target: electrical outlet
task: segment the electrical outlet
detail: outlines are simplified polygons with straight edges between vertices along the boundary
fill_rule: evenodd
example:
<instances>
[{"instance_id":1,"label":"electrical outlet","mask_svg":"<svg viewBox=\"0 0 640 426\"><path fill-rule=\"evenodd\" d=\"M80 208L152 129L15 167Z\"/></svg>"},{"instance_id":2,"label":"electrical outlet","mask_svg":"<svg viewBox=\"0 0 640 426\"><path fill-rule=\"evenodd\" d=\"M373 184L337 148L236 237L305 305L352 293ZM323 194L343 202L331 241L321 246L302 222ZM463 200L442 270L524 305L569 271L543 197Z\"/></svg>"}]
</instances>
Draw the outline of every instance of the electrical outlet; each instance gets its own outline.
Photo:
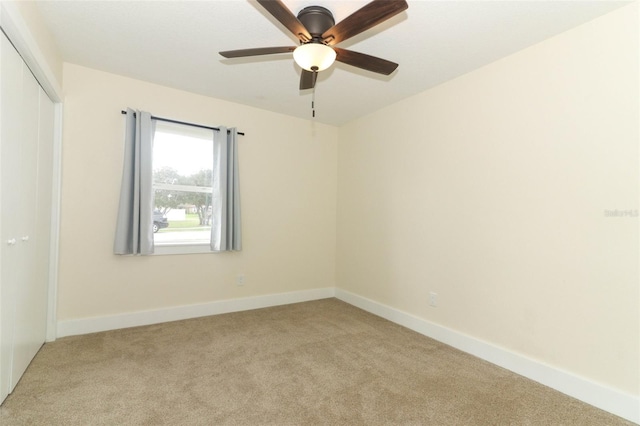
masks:
<instances>
[{"instance_id":1,"label":"electrical outlet","mask_svg":"<svg viewBox=\"0 0 640 426\"><path fill-rule=\"evenodd\" d=\"M243 274L239 274L237 275L236 284L239 286L243 286L245 283L245 275Z\"/></svg>"},{"instance_id":2,"label":"electrical outlet","mask_svg":"<svg viewBox=\"0 0 640 426\"><path fill-rule=\"evenodd\" d=\"M429 305L433 307L437 307L438 303L438 294L434 292L429 292Z\"/></svg>"}]
</instances>

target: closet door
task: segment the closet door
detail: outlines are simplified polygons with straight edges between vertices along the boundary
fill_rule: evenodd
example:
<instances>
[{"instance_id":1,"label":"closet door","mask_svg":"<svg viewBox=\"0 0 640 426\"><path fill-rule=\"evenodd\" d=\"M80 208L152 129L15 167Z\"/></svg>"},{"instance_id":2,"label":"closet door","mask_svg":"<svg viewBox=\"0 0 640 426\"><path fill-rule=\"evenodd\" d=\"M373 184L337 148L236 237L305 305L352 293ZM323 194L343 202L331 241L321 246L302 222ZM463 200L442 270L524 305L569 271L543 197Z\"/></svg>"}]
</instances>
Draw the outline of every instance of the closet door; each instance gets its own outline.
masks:
<instances>
[{"instance_id":1,"label":"closet door","mask_svg":"<svg viewBox=\"0 0 640 426\"><path fill-rule=\"evenodd\" d=\"M40 237L36 232L37 202L38 189L37 184L38 162L39 106L41 88L27 67L23 65L22 92L22 117L20 177L14 190L18 191L20 218L18 229L22 270L17 282L13 351L11 388L13 388L29 364L44 342L46 333L47 293L48 281L39 277L42 266L37 263L37 249Z\"/></svg>"},{"instance_id":2,"label":"closet door","mask_svg":"<svg viewBox=\"0 0 640 426\"><path fill-rule=\"evenodd\" d=\"M0 33L1 40L0 53L0 221L0 388L0 401L14 388L11 384L15 317L17 292L17 284L24 268L21 264L23 244L19 244L20 211L18 207L21 203L19 185L21 161L21 146L20 142L22 107L22 60L4 35Z\"/></svg>"},{"instance_id":3,"label":"closet door","mask_svg":"<svg viewBox=\"0 0 640 426\"><path fill-rule=\"evenodd\" d=\"M0 233L0 325L0 402L11 392L44 342L46 334L52 197L53 125L53 103L48 99L32 74L8 40L3 34L0 56Z\"/></svg>"}]
</instances>

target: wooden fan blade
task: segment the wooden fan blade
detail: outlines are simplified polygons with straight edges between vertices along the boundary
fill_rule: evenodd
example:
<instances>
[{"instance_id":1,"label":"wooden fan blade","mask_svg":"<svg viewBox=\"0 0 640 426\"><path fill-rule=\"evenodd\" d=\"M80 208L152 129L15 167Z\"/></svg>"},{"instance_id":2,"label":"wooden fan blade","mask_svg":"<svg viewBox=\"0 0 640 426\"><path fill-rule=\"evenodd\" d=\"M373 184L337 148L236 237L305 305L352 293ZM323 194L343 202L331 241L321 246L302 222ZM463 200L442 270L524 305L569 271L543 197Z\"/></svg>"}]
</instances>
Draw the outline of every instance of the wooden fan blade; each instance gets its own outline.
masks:
<instances>
[{"instance_id":1,"label":"wooden fan blade","mask_svg":"<svg viewBox=\"0 0 640 426\"><path fill-rule=\"evenodd\" d=\"M290 10L286 7L282 1L278 0L257 0L260 5L265 9L299 39L304 42L311 40L311 36L305 27Z\"/></svg>"},{"instance_id":2,"label":"wooden fan blade","mask_svg":"<svg viewBox=\"0 0 640 426\"><path fill-rule=\"evenodd\" d=\"M301 90L305 90L314 88L317 78L317 72L313 72L309 71L303 69L302 72L300 81L300 85L299 89Z\"/></svg>"},{"instance_id":3,"label":"wooden fan blade","mask_svg":"<svg viewBox=\"0 0 640 426\"><path fill-rule=\"evenodd\" d=\"M268 47L264 48L255 48L235 50L219 52L219 54L226 58L235 58L242 57L263 55L283 53L293 52L296 47Z\"/></svg>"},{"instance_id":4,"label":"wooden fan blade","mask_svg":"<svg viewBox=\"0 0 640 426\"><path fill-rule=\"evenodd\" d=\"M388 75L392 73L398 66L398 64L390 61L369 55L357 52L336 47L332 47L337 53L336 60L352 66L381 74Z\"/></svg>"},{"instance_id":5,"label":"wooden fan blade","mask_svg":"<svg viewBox=\"0 0 640 426\"><path fill-rule=\"evenodd\" d=\"M328 45L334 45L354 36L370 28L383 22L408 8L407 0L374 0L323 33L322 38Z\"/></svg>"}]
</instances>

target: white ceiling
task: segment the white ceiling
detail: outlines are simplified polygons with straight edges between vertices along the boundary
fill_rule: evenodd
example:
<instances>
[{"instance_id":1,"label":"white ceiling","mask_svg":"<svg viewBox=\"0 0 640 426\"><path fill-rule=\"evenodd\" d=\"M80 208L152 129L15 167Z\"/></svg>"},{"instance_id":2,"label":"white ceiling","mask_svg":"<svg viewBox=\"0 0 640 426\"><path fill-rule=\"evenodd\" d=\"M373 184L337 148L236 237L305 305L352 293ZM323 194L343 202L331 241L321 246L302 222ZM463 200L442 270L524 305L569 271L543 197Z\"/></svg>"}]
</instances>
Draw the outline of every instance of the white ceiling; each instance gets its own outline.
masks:
<instances>
[{"instance_id":1,"label":"white ceiling","mask_svg":"<svg viewBox=\"0 0 640 426\"><path fill-rule=\"evenodd\" d=\"M238 59L224 59L216 52L243 48L296 45L296 39L254 1L234 0L220 1L38 1L38 6L58 45L65 61L188 91L303 118L311 118L311 91L298 90L300 69L294 64L291 53ZM588 21L628 3L624 1L548 1L544 0L524 1L409 1L409 9L382 24L338 45L399 63L399 68L389 76L383 76L339 63L320 73L316 87L316 120L327 124L340 125L463 74ZM331 9L337 23L369 1L365 0L283 0L294 14L308 5L319 5Z\"/></svg>"}]
</instances>

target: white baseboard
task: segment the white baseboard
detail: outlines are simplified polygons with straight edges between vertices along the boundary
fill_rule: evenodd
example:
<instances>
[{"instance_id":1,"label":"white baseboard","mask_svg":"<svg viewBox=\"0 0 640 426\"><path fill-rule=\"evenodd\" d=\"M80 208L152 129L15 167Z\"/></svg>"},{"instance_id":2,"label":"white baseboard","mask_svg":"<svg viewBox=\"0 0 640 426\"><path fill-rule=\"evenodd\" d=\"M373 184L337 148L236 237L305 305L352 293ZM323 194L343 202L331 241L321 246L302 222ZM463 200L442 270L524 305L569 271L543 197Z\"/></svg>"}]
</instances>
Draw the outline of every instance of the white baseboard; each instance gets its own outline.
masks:
<instances>
[{"instance_id":1,"label":"white baseboard","mask_svg":"<svg viewBox=\"0 0 640 426\"><path fill-rule=\"evenodd\" d=\"M596 407L633 422L640 424L640 397L624 393L552 366L545 364L509 350L444 327L383 304L340 289L335 289L335 297L345 302L446 344L521 375Z\"/></svg>"},{"instance_id":2,"label":"white baseboard","mask_svg":"<svg viewBox=\"0 0 640 426\"><path fill-rule=\"evenodd\" d=\"M336 292L334 287L323 288L250 297L216 301L202 304L180 306L161 309L106 316L85 318L72 320L59 321L57 325L57 338L63 337L147 325L206 316L263 308L334 297Z\"/></svg>"}]
</instances>

